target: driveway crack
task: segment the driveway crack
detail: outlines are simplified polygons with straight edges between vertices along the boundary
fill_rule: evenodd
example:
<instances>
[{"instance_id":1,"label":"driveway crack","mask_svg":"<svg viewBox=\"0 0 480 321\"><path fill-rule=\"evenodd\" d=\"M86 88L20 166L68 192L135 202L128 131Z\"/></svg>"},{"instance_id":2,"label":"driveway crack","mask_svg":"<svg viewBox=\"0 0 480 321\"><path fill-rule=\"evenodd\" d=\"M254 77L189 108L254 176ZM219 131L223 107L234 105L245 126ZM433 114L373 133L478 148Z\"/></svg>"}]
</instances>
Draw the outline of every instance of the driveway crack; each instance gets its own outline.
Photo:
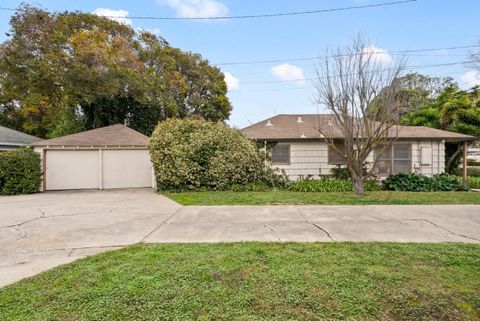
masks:
<instances>
[{"instance_id":1,"label":"driveway crack","mask_svg":"<svg viewBox=\"0 0 480 321\"><path fill-rule=\"evenodd\" d=\"M404 219L402 220L409 221L423 221L428 223L438 228L443 230L450 234L460 237L468 239L473 240L480 242L480 239L479 239L465 235L456 233L446 228L427 219L422 218L420 219Z\"/></svg>"},{"instance_id":2,"label":"driveway crack","mask_svg":"<svg viewBox=\"0 0 480 321\"><path fill-rule=\"evenodd\" d=\"M271 231L278 240L278 241L282 241L280 237L277 235L276 231L273 227L266 224L264 224L264 227Z\"/></svg>"},{"instance_id":3,"label":"driveway crack","mask_svg":"<svg viewBox=\"0 0 480 321\"><path fill-rule=\"evenodd\" d=\"M28 220L15 224L5 226L1 226L0 228L12 228L19 227L30 222L31 222L44 218L46 213L44 212L39 208L37 208L41 215L32 219Z\"/></svg>"},{"instance_id":4,"label":"driveway crack","mask_svg":"<svg viewBox=\"0 0 480 321\"><path fill-rule=\"evenodd\" d=\"M335 241L334 239L327 230L319 225L308 220L305 216L302 210L300 209L299 208L300 215L305 223L309 224L322 231L331 241Z\"/></svg>"}]
</instances>

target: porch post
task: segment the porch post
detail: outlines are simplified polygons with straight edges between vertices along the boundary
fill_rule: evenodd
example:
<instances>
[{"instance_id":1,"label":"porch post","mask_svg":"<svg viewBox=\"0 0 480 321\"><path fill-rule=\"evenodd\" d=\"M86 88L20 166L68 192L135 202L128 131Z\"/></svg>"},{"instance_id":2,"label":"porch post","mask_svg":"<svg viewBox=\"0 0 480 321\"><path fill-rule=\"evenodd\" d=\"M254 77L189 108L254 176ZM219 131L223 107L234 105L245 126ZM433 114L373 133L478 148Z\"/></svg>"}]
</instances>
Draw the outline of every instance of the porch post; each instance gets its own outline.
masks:
<instances>
[{"instance_id":1,"label":"porch post","mask_svg":"<svg viewBox=\"0 0 480 321\"><path fill-rule=\"evenodd\" d=\"M467 141L464 141L463 150L463 167L462 171L463 175L463 182L466 187L468 183L467 178Z\"/></svg>"}]
</instances>

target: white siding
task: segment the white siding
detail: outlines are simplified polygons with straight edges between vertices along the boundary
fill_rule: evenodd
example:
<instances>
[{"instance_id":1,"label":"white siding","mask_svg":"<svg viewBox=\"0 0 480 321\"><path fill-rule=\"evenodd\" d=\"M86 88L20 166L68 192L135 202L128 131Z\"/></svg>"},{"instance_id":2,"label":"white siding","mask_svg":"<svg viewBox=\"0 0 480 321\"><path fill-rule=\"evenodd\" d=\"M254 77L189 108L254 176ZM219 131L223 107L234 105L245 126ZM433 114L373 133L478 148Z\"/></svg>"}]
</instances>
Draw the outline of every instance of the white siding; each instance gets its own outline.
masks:
<instances>
[{"instance_id":1,"label":"white siding","mask_svg":"<svg viewBox=\"0 0 480 321\"><path fill-rule=\"evenodd\" d=\"M273 165L273 167L284 170L291 180L298 180L301 176L305 177L309 176L317 178L323 175L329 175L331 169L337 166L328 164L328 145L323 142L282 142L281 144L286 144L290 145L290 165ZM412 143L412 171L421 174L429 176L436 174L443 173L445 166L445 143L438 141L400 141L403 143ZM429 149L431 156L431 163L427 165L421 165L421 147ZM367 158L367 162L373 163L373 153Z\"/></svg>"}]
</instances>

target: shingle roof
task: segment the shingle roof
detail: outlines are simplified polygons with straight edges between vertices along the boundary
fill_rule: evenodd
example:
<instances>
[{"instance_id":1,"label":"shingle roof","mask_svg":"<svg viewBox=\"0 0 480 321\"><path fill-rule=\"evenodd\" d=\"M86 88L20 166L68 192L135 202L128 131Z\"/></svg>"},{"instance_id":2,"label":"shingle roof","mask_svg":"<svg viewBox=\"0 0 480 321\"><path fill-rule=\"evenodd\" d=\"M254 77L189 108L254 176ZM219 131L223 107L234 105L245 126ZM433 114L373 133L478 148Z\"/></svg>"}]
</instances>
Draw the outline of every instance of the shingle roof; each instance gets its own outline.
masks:
<instances>
[{"instance_id":1,"label":"shingle roof","mask_svg":"<svg viewBox=\"0 0 480 321\"><path fill-rule=\"evenodd\" d=\"M0 145L7 145L18 146L29 145L35 142L40 140L41 139L24 133L6 127L0 126Z\"/></svg>"},{"instance_id":2,"label":"shingle roof","mask_svg":"<svg viewBox=\"0 0 480 321\"><path fill-rule=\"evenodd\" d=\"M339 128L336 126L335 117L330 114L281 114L242 129L242 132L251 138L261 140L291 140L314 139L319 139L323 138L318 129L321 128L323 132L328 132L330 137L335 138L342 138L343 136ZM398 135L399 138L406 138L417 139L422 138L457 141L470 140L476 137L422 126L398 126L399 130Z\"/></svg>"},{"instance_id":3,"label":"shingle roof","mask_svg":"<svg viewBox=\"0 0 480 321\"><path fill-rule=\"evenodd\" d=\"M35 143L34 146L81 146L85 147L92 146L147 146L149 138L142 134L122 124L116 124L110 126L99 128L65 136L41 141Z\"/></svg>"}]
</instances>

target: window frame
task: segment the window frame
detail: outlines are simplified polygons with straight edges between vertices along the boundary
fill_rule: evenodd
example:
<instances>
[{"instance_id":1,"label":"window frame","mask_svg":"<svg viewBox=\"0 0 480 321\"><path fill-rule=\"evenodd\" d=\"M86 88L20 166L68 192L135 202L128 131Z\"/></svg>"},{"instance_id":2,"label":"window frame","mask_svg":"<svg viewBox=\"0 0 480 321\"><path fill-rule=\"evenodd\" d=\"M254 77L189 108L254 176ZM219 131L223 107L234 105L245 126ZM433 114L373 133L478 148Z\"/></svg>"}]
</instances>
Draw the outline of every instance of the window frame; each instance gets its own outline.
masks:
<instances>
[{"instance_id":1,"label":"window frame","mask_svg":"<svg viewBox=\"0 0 480 321\"><path fill-rule=\"evenodd\" d=\"M327 161L328 165L347 165L347 160L338 154L330 145L331 144L327 144L328 148L327 153L328 153L327 157ZM336 143L335 145L337 149L339 149L345 151L345 144L343 143ZM339 160L333 159L334 155L342 160L341 161Z\"/></svg>"},{"instance_id":2,"label":"window frame","mask_svg":"<svg viewBox=\"0 0 480 321\"><path fill-rule=\"evenodd\" d=\"M409 161L409 171L406 173L412 173L413 155L413 144L406 142L401 142L392 144L389 148L389 155L386 154L386 150L381 156L383 161L388 161L389 165L388 172L377 172L378 175L382 176L386 175L390 175L404 172L395 172L395 161ZM406 158L395 158L395 146L400 145L408 145L408 151L409 155L408 159ZM374 152L375 162L375 167L378 171L379 152L377 150L384 147L381 145L376 148Z\"/></svg>"},{"instance_id":3,"label":"window frame","mask_svg":"<svg viewBox=\"0 0 480 321\"><path fill-rule=\"evenodd\" d=\"M271 148L271 164L274 165L290 165L291 163L291 145L289 144L277 144ZM287 149L288 155L288 161L286 162L282 162L274 161L274 155L273 157L274 150L276 147L280 147L279 146L288 148Z\"/></svg>"}]
</instances>

